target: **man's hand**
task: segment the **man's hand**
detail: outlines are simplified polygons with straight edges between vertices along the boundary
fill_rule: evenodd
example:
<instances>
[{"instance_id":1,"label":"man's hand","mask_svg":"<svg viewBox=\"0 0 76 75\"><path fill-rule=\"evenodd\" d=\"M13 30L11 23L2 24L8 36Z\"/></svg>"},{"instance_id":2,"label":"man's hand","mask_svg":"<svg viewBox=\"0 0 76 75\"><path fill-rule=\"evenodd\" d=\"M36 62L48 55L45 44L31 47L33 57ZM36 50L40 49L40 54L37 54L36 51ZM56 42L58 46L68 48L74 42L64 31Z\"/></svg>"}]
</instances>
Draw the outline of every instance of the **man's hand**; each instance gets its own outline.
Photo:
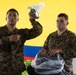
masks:
<instances>
[{"instance_id":1,"label":"man's hand","mask_svg":"<svg viewBox=\"0 0 76 75\"><path fill-rule=\"evenodd\" d=\"M63 53L61 49L51 49L53 50L49 50L48 53L49 55L53 56L58 53Z\"/></svg>"},{"instance_id":2,"label":"man's hand","mask_svg":"<svg viewBox=\"0 0 76 75\"><path fill-rule=\"evenodd\" d=\"M11 43L12 42L18 42L20 39L20 35L18 34L14 34L12 35L11 35L8 37Z\"/></svg>"},{"instance_id":3,"label":"man's hand","mask_svg":"<svg viewBox=\"0 0 76 75\"><path fill-rule=\"evenodd\" d=\"M30 20L35 19L34 17L30 16L29 18Z\"/></svg>"},{"instance_id":4,"label":"man's hand","mask_svg":"<svg viewBox=\"0 0 76 75\"><path fill-rule=\"evenodd\" d=\"M45 56L47 51L44 49L43 49L39 51L39 55L40 54Z\"/></svg>"}]
</instances>

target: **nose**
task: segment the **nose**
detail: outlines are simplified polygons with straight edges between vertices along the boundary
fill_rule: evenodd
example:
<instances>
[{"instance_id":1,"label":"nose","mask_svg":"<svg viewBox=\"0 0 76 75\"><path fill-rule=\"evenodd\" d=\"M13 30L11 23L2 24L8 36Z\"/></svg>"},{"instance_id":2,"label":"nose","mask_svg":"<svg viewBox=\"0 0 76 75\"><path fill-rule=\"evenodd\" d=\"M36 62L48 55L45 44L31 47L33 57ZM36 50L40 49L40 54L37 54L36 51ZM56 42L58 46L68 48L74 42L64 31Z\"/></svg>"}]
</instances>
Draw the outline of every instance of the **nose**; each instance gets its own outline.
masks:
<instances>
[{"instance_id":1,"label":"nose","mask_svg":"<svg viewBox=\"0 0 76 75\"><path fill-rule=\"evenodd\" d=\"M14 19L14 16L13 15L9 18Z\"/></svg>"},{"instance_id":2,"label":"nose","mask_svg":"<svg viewBox=\"0 0 76 75\"><path fill-rule=\"evenodd\" d=\"M61 22L57 21L57 25L61 24L59 23Z\"/></svg>"}]
</instances>

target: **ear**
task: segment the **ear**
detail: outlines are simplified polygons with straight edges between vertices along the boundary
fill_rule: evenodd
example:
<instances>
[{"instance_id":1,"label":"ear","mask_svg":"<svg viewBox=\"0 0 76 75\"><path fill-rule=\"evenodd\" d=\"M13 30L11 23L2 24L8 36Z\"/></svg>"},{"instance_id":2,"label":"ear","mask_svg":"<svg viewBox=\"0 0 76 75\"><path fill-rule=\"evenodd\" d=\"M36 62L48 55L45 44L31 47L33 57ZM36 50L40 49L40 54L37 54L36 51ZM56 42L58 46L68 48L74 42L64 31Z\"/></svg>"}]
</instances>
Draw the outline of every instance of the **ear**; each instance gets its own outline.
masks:
<instances>
[{"instance_id":1,"label":"ear","mask_svg":"<svg viewBox=\"0 0 76 75\"><path fill-rule=\"evenodd\" d=\"M6 16L6 22L7 20L7 14Z\"/></svg>"},{"instance_id":2,"label":"ear","mask_svg":"<svg viewBox=\"0 0 76 75\"><path fill-rule=\"evenodd\" d=\"M18 16L17 21L19 21L19 17Z\"/></svg>"},{"instance_id":3,"label":"ear","mask_svg":"<svg viewBox=\"0 0 76 75\"><path fill-rule=\"evenodd\" d=\"M7 22L7 18L6 16L6 20Z\"/></svg>"},{"instance_id":4,"label":"ear","mask_svg":"<svg viewBox=\"0 0 76 75\"><path fill-rule=\"evenodd\" d=\"M67 22L67 24L68 26L69 22Z\"/></svg>"}]
</instances>

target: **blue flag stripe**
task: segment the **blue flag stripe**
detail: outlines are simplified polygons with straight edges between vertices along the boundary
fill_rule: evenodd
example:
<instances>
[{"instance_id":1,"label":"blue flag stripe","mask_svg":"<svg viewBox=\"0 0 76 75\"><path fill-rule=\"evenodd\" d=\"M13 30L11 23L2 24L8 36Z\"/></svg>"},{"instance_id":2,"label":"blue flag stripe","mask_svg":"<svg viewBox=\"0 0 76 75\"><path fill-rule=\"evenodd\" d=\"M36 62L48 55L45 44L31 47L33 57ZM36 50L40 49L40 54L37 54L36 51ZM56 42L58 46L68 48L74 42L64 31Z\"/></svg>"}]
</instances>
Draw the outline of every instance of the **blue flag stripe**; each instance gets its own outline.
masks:
<instances>
[{"instance_id":1,"label":"blue flag stripe","mask_svg":"<svg viewBox=\"0 0 76 75\"><path fill-rule=\"evenodd\" d=\"M36 57L34 56L38 53L39 49L40 51L42 47L40 46L24 46L24 56L32 57Z\"/></svg>"}]
</instances>

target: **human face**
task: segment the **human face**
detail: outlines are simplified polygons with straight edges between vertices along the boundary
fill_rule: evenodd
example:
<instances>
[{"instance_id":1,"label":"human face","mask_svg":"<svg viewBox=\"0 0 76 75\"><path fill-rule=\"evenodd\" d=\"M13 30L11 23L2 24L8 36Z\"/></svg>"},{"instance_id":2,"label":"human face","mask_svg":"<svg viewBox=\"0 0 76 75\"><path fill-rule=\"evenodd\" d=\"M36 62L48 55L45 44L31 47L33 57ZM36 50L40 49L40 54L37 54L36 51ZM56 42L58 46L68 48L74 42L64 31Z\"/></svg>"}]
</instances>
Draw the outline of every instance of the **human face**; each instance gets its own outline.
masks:
<instances>
[{"instance_id":1,"label":"human face","mask_svg":"<svg viewBox=\"0 0 76 75\"><path fill-rule=\"evenodd\" d=\"M58 30L65 30L66 29L68 24L68 20L65 19L65 17L57 17L57 26Z\"/></svg>"},{"instance_id":2,"label":"human face","mask_svg":"<svg viewBox=\"0 0 76 75\"><path fill-rule=\"evenodd\" d=\"M9 11L7 15L6 14L7 25L15 26L19 18L18 19L18 15L17 12L13 11Z\"/></svg>"}]
</instances>

